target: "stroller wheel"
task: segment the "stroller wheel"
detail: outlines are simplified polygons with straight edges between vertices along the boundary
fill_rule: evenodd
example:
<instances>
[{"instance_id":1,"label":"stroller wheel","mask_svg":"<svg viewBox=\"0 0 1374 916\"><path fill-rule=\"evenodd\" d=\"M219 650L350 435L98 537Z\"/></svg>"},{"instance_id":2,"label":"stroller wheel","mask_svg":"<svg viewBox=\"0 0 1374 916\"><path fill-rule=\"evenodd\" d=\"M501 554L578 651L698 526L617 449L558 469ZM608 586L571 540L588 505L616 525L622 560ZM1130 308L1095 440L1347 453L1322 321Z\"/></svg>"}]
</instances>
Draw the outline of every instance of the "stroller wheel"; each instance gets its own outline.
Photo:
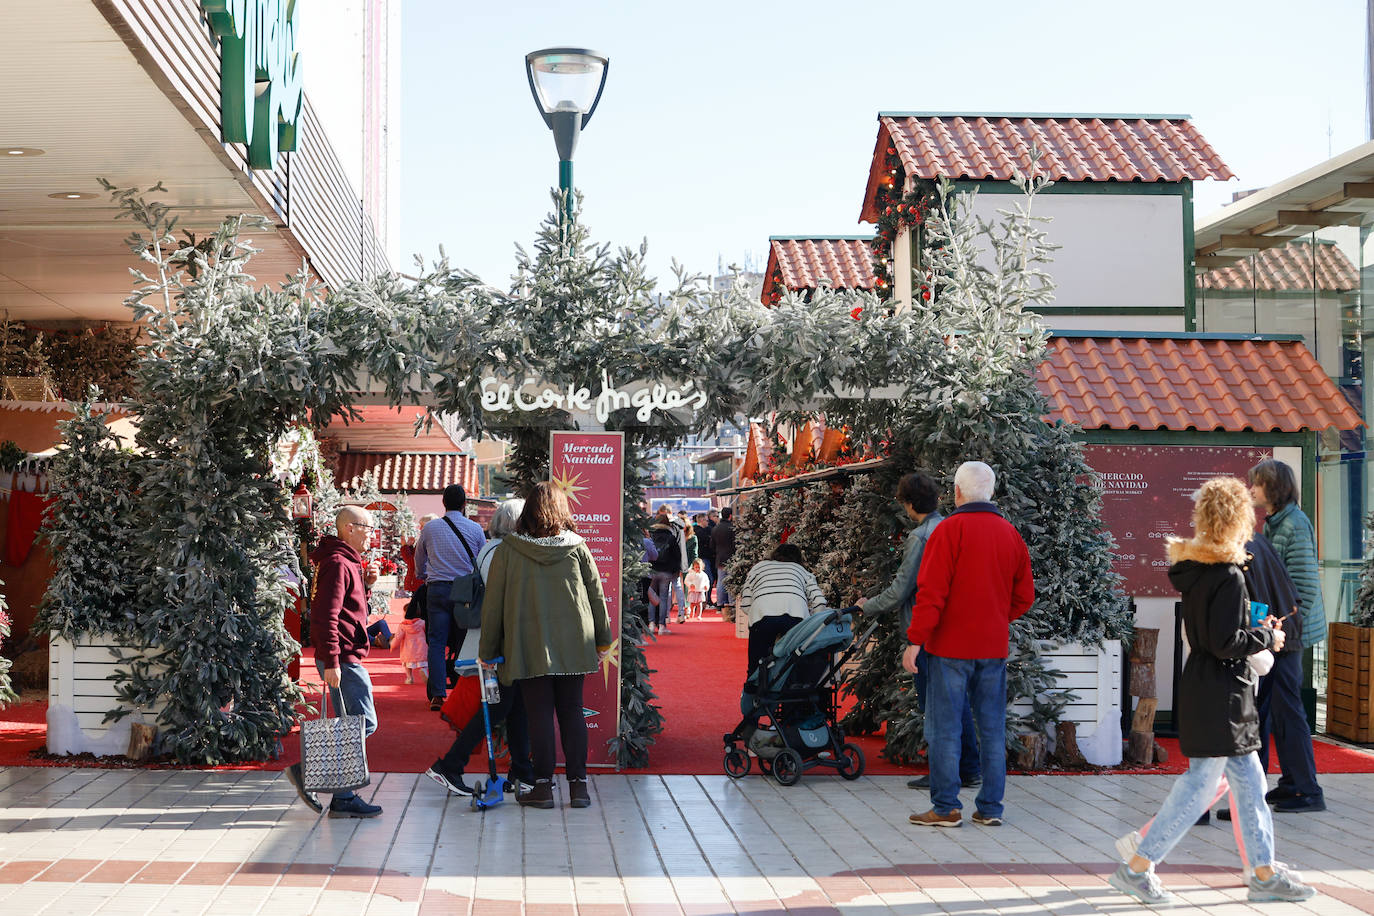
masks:
<instances>
[{"instance_id":1,"label":"stroller wheel","mask_svg":"<svg viewBox=\"0 0 1374 916\"><path fill-rule=\"evenodd\" d=\"M861 748L852 743L845 743L841 749L841 753L837 761L837 771L845 780L855 780L862 776L865 768L865 759Z\"/></svg>"},{"instance_id":2,"label":"stroller wheel","mask_svg":"<svg viewBox=\"0 0 1374 916\"><path fill-rule=\"evenodd\" d=\"M780 785L789 786L796 784L801 779L802 767L802 761L800 755L794 750L790 748L784 748L774 758L772 764L774 777Z\"/></svg>"},{"instance_id":3,"label":"stroller wheel","mask_svg":"<svg viewBox=\"0 0 1374 916\"><path fill-rule=\"evenodd\" d=\"M724 773L733 778L738 779L748 774L750 767L750 759L746 753L734 746L726 750L724 757Z\"/></svg>"}]
</instances>

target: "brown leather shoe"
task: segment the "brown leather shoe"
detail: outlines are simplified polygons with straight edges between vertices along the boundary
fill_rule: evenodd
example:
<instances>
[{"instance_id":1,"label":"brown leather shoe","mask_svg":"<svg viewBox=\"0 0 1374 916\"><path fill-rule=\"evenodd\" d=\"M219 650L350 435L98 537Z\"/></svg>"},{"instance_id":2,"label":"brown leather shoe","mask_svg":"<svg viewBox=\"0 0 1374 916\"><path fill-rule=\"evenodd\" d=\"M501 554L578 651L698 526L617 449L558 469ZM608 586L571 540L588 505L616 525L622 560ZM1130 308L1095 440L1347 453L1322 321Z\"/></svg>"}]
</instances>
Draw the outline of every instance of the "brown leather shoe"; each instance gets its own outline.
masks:
<instances>
[{"instance_id":1,"label":"brown leather shoe","mask_svg":"<svg viewBox=\"0 0 1374 916\"><path fill-rule=\"evenodd\" d=\"M517 801L522 806L543 809L554 809L553 788L551 779L537 779L530 789L517 795Z\"/></svg>"},{"instance_id":2,"label":"brown leather shoe","mask_svg":"<svg viewBox=\"0 0 1374 916\"><path fill-rule=\"evenodd\" d=\"M955 810L941 814L932 809L920 814L913 814L909 816L909 822L916 825L949 828L959 828L962 823L961 811Z\"/></svg>"},{"instance_id":3,"label":"brown leather shoe","mask_svg":"<svg viewBox=\"0 0 1374 916\"><path fill-rule=\"evenodd\" d=\"M573 808L586 808L591 806L591 798L589 792L589 786L587 778L571 778L567 780L569 796L569 805Z\"/></svg>"}]
</instances>

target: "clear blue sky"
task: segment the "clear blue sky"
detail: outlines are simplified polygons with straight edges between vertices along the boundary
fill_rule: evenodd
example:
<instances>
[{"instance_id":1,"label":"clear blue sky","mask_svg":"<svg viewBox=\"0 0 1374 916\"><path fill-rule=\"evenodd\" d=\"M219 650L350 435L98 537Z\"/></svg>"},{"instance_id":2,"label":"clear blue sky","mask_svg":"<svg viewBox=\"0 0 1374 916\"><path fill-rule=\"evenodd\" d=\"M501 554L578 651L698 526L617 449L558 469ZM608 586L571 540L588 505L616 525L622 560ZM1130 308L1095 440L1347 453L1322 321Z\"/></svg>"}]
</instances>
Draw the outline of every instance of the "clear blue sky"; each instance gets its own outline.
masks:
<instances>
[{"instance_id":1,"label":"clear blue sky","mask_svg":"<svg viewBox=\"0 0 1374 916\"><path fill-rule=\"evenodd\" d=\"M673 257L699 273L752 255L761 270L769 234L843 234L869 231L856 222L881 110L983 111L1190 114L1239 180L1198 184L1196 213L1205 216L1243 188L1263 187L1364 141L1364 3L1359 0L1316 0L1304 5L1263 0L1163 0L1141 5L1087 0L947 3L723 2L592 2L403 0L401 250L429 257L443 244L453 261L499 287L507 286L516 241L527 245L550 206L547 190L558 183L554 142L531 100L522 65L525 52L555 45L591 47L612 60L605 94L577 149L574 181L586 196L584 220L599 241L621 246L648 240L650 270L666 282Z\"/></svg>"}]
</instances>

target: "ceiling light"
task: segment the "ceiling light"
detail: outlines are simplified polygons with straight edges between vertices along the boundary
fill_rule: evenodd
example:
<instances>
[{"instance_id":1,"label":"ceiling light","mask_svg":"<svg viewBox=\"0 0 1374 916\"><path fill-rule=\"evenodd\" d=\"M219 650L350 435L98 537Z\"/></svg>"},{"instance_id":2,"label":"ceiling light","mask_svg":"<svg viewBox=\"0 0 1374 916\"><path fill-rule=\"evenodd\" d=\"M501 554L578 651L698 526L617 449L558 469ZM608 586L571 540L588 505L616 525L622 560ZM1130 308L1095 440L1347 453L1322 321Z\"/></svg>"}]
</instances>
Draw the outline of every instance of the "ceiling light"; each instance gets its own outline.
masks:
<instances>
[{"instance_id":1,"label":"ceiling light","mask_svg":"<svg viewBox=\"0 0 1374 916\"><path fill-rule=\"evenodd\" d=\"M41 149L9 146L3 147L4 151L7 156L15 157L36 156L42 155L46 152Z\"/></svg>"},{"instance_id":2,"label":"ceiling light","mask_svg":"<svg viewBox=\"0 0 1374 916\"><path fill-rule=\"evenodd\" d=\"M64 200L83 200L96 198L98 195L92 192L85 192L67 191L48 194L49 198Z\"/></svg>"}]
</instances>

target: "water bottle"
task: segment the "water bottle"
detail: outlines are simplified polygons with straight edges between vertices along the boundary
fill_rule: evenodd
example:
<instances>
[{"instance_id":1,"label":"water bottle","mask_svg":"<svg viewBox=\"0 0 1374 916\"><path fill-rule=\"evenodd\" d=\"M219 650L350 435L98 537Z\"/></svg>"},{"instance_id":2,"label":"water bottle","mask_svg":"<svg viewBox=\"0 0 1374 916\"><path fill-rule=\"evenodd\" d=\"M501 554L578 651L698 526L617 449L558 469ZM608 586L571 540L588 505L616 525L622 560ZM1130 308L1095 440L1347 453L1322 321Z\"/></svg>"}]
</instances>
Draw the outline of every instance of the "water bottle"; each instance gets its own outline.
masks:
<instances>
[{"instance_id":1,"label":"water bottle","mask_svg":"<svg viewBox=\"0 0 1374 916\"><path fill-rule=\"evenodd\" d=\"M498 703L500 699L500 687L495 666L481 665L480 672L483 700L489 705Z\"/></svg>"}]
</instances>

